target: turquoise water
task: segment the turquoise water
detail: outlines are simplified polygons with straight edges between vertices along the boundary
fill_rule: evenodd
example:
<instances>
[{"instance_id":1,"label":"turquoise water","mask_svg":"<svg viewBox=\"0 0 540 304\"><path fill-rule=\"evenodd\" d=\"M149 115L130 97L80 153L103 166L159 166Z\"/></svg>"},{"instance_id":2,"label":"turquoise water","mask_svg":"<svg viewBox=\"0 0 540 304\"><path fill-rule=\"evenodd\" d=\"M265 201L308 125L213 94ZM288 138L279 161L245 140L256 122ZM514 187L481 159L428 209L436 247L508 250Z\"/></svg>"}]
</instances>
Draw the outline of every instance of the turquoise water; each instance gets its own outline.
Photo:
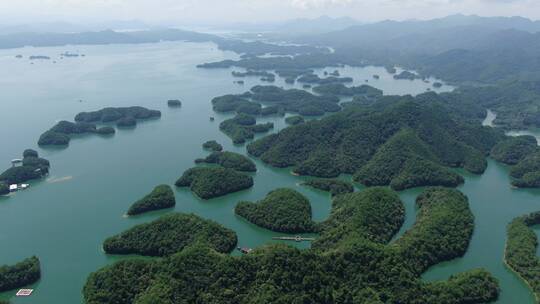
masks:
<instances>
[{"instance_id":1,"label":"turquoise water","mask_svg":"<svg viewBox=\"0 0 540 304\"><path fill-rule=\"evenodd\" d=\"M0 137L4 139L0 155L0 161L8 168L10 160L19 156L25 148L35 148L52 163L51 175L45 180L31 183L30 189L0 199L0 264L12 264L34 254L42 261L42 280L33 286L34 294L27 298L15 298L11 292L0 295L17 303L78 303L82 301L81 290L89 273L121 258L103 254L101 244L104 239L139 223L150 221L169 211L157 212L133 218L122 217L131 203L161 183L173 184L185 169L194 166L193 160L206 154L200 145L207 140L216 139L228 150L245 154L245 146L235 146L218 129L219 122L231 116L212 113L210 99L218 95L243 92L261 82L256 78L246 78L243 86L234 84L229 69L207 70L194 68L197 63L237 58L237 54L219 51L214 44L174 43L142 45L83 46L50 48L29 48L0 51L0 104ZM476 227L470 250L465 257L433 268L425 276L427 280L442 279L454 273L477 267L486 267L500 279L503 291L500 303L532 303L531 295L520 281L502 265L502 257L506 224L514 217L540 208L540 191L510 190L506 168L491 161L487 172L481 176L467 176L467 181L461 189L469 196L476 219ZM177 202L176 211L191 212L216 221L237 231L240 246L255 247L272 241L270 237L280 235L255 226L235 216L232 210L239 200L261 200L266 193L278 187L291 187L305 194L312 203L314 219L319 221L326 218L330 210L329 194L297 185L304 179L290 174L288 169L274 169L254 159L258 167L253 189L206 201L198 199L185 189L175 189ZM125 106L138 105L163 111L161 119L139 123L135 129L119 130L113 137L85 136L74 139L67 149L38 149L36 143L39 135L60 119L72 119L76 113L108 106ZM395 80L380 67L357 68L345 67L339 69L342 75L354 77L356 86L368 79L369 84L385 90L385 94L419 94L432 86L421 81ZM400 193L406 205L407 218L401 233L413 225L415 216L414 199L421 189L414 189ZM26 59L14 59L15 54L52 56L54 60L30 62ZM260 121L274 121L276 132L286 127L282 117L268 117ZM179 109L167 109L166 99L181 99L184 105ZM58 59L64 51L83 52L87 57ZM278 78L276 85L293 88ZM307 243L294 243L293 246L308 247ZM381 80L372 79L373 74L381 75ZM214 122L209 122L209 116L217 117ZM445 85L441 90L452 89Z\"/></svg>"}]
</instances>

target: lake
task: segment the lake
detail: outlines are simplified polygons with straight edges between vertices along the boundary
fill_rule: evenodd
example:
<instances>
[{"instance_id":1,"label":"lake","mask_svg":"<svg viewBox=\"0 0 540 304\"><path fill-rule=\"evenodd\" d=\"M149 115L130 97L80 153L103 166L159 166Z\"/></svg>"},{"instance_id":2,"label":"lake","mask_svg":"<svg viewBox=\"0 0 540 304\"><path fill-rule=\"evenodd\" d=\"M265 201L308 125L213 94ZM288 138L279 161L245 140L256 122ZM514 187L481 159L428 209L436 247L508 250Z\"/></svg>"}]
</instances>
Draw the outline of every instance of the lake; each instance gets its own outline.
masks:
<instances>
[{"instance_id":1,"label":"lake","mask_svg":"<svg viewBox=\"0 0 540 304\"><path fill-rule=\"evenodd\" d=\"M125 219L123 215L131 204L161 183L173 184L183 171L193 166L195 159L207 154L200 145L207 140L216 139L227 150L245 154L245 146L236 146L218 130L219 123L232 115L213 113L210 101L215 96L231 93L241 93L260 82L258 78L244 78L245 86L233 84L232 69L198 70L195 65L205 62L238 58L237 54L218 50L213 43L199 43L166 42L157 44L59 47L0 50L0 86L2 109L0 113L0 137L4 139L0 160L7 169L11 159L19 157L25 148L36 148L43 157L51 161L51 173L47 179L31 183L30 189L7 197L0 197L0 264L12 264L36 254L42 262L42 279L31 287L36 290L29 298L15 298L13 292L1 294L1 298L11 298L13 303L48 303L69 304L82 302L81 290L89 273L125 257L105 255L100 247L104 239L137 224L150 221L169 211L162 211ZM478 267L485 267L500 280L502 291L500 303L533 303L532 295L518 278L503 266L502 258L507 224L516 216L540 209L540 190L511 190L506 167L491 161L486 173L481 176L466 174L466 182L460 189L468 195L476 220L475 232L468 252L464 257L432 268L425 275L426 280L444 279L452 274ZM176 211L191 212L216 221L238 232L239 246L255 247L272 241L272 237L280 234L256 227L234 215L233 208L239 200L260 200L270 191L279 187L291 187L306 195L311 201L314 220L321 221L328 216L331 205L329 194L298 185L307 178L292 176L289 169L275 169L254 158L258 168L253 189L206 201L198 199L187 189L175 189ZM99 109L108 106L127 106L138 105L163 111L161 119L139 123L135 129L120 129L113 137L85 136L73 139L67 149L37 148L38 136L60 119L72 120L78 112ZM367 83L381 89L387 94L418 94L430 89L439 92L453 89L448 85L436 90L423 81L396 80L381 67L338 68L342 76L353 76L356 85ZM401 234L415 222L414 199L421 189L413 189L400 193L406 205L407 218ZM283 117L267 117L258 121L274 121L276 132L286 127ZM59 55L65 51L85 53L85 57L59 59ZM166 104L167 99L181 99L183 104L180 109L169 109ZM49 55L52 60L34 60L32 65L26 57L31 55ZM301 88L299 84L289 85L277 77L275 85ZM292 244L306 249L308 243ZM24 54L24 59L15 59L16 54ZM374 74L381 75L379 80L372 79ZM214 122L209 121L210 115L216 118Z\"/></svg>"}]
</instances>

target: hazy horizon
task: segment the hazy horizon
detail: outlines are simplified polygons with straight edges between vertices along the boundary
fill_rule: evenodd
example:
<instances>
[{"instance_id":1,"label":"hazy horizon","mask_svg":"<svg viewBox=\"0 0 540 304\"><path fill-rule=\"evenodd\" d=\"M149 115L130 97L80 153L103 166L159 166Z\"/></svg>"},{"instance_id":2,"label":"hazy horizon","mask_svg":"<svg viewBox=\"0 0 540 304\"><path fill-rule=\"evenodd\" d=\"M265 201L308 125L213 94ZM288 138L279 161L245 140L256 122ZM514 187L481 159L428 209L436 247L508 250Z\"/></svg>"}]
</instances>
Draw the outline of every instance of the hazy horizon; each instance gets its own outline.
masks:
<instances>
[{"instance_id":1,"label":"hazy horizon","mask_svg":"<svg viewBox=\"0 0 540 304\"><path fill-rule=\"evenodd\" d=\"M540 1L528 0L365 0L242 0L225 1L205 0L183 0L179 1L169 0L93 0L28 0L17 2L2 0L0 6L0 25L65 22L77 24L92 24L116 21L140 21L151 25L180 26L192 25L197 26L215 26L242 23L269 23L301 18L316 18L320 16L327 16L335 18L344 17L352 18L360 22L374 22L384 20L433 19L456 14L486 16L519 16L535 20L540 19Z\"/></svg>"}]
</instances>

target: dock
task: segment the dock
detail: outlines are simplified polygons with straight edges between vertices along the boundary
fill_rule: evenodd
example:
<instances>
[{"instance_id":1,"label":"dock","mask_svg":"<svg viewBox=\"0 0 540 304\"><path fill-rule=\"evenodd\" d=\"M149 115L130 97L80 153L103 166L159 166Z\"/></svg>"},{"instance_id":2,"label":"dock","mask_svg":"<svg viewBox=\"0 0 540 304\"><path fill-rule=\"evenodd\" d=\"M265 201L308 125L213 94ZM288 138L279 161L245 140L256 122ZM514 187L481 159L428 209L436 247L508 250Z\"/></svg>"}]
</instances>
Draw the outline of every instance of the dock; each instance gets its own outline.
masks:
<instances>
[{"instance_id":1,"label":"dock","mask_svg":"<svg viewBox=\"0 0 540 304\"><path fill-rule=\"evenodd\" d=\"M276 237L272 237L273 240L279 240L294 241L298 242L305 241L314 241L315 239L316 238L308 237L303 237L296 235L298 236L288 236Z\"/></svg>"}]
</instances>

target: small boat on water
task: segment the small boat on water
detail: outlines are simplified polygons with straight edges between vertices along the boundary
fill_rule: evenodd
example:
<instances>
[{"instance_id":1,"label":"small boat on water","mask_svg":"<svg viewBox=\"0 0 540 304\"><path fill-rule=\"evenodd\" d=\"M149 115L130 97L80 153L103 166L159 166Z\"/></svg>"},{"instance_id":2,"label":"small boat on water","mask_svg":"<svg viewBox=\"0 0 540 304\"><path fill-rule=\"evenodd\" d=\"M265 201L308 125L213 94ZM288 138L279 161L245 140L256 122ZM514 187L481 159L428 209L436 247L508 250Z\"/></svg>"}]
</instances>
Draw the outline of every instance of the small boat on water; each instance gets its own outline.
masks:
<instances>
[{"instance_id":1,"label":"small boat on water","mask_svg":"<svg viewBox=\"0 0 540 304\"><path fill-rule=\"evenodd\" d=\"M245 254L248 254L252 252L253 249L245 247L237 247L237 251L238 249L241 253Z\"/></svg>"}]
</instances>

